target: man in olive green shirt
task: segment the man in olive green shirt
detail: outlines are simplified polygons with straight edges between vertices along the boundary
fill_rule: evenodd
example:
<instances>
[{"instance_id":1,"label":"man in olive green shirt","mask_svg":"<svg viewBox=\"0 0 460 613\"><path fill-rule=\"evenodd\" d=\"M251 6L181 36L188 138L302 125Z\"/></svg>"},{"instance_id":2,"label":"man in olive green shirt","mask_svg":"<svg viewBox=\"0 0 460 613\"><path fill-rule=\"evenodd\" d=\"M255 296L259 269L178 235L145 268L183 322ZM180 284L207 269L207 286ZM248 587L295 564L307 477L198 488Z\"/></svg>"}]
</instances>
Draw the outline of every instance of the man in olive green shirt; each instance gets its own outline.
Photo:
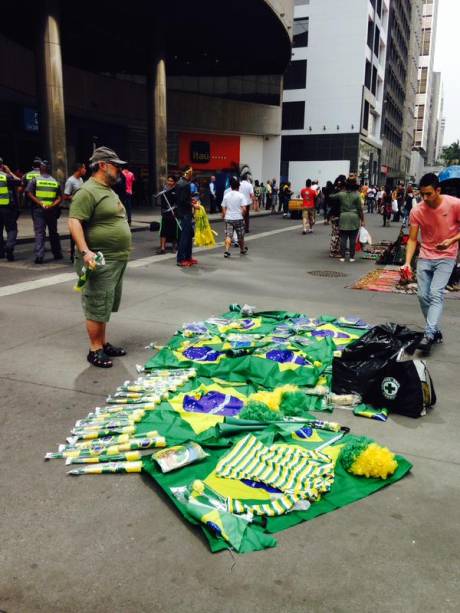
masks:
<instances>
[{"instance_id":1,"label":"man in olive green shirt","mask_svg":"<svg viewBox=\"0 0 460 613\"><path fill-rule=\"evenodd\" d=\"M339 230L340 240L340 261L344 263L347 249L347 241L349 244L349 261L354 263L356 241L359 233L360 226L364 226L364 218L361 198L358 191L359 187L357 183L354 179L349 178L346 183L346 191L335 194L329 197L340 202Z\"/></svg>"},{"instance_id":2,"label":"man in olive green shirt","mask_svg":"<svg viewBox=\"0 0 460 613\"><path fill-rule=\"evenodd\" d=\"M88 269L92 269L82 290L82 304L86 319L86 325L90 343L90 350L86 359L95 366L109 369L113 364L110 358L126 355L124 348L112 346L106 339L106 326L112 312L118 311L122 290L122 281L131 248L131 232L127 221L125 209L118 196L112 189L117 182L121 169L126 163L118 158L117 153L106 147L98 147L90 159L91 177L73 196L69 212L69 229L78 251L76 259L76 269L79 274L83 265ZM99 250L106 260L103 266L94 267L94 260Z\"/></svg>"}]
</instances>

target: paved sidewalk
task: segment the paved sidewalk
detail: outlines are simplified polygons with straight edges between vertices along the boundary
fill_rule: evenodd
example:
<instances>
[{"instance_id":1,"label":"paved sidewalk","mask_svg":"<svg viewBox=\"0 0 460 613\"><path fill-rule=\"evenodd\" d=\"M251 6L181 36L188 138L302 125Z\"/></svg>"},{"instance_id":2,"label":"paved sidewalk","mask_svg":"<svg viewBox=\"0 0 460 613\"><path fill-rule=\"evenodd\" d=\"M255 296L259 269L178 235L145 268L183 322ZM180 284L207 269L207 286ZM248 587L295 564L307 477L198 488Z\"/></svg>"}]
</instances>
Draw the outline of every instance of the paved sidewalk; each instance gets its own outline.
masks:
<instances>
[{"instance_id":1,"label":"paved sidewalk","mask_svg":"<svg viewBox=\"0 0 460 613\"><path fill-rule=\"evenodd\" d=\"M151 222L155 221L160 222L162 217L158 208L150 208L138 208L133 210L132 215L132 223L131 227L133 232L136 232L148 230ZM30 243L34 241L34 234L32 218L29 210L22 210L18 222L18 238L17 243L20 244ZM62 207L62 214L58 221L58 231L62 239L69 238L68 225L68 207ZM258 212L251 211L251 217L261 217L270 215L270 211L262 210ZM219 212L214 214L208 214L209 220L213 222L223 221Z\"/></svg>"}]
</instances>

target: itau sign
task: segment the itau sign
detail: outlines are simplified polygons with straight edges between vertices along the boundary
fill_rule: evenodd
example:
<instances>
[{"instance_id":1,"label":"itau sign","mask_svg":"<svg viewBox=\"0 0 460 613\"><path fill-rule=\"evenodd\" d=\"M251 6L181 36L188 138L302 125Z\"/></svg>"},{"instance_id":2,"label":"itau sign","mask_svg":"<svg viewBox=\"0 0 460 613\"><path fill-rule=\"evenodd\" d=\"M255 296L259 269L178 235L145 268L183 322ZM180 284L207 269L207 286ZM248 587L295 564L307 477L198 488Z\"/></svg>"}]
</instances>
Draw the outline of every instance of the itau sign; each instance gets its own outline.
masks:
<instances>
[{"instance_id":1,"label":"itau sign","mask_svg":"<svg viewBox=\"0 0 460 613\"><path fill-rule=\"evenodd\" d=\"M179 165L182 166L192 165L194 169L210 172L233 168L239 165L240 161L240 137L233 135L227 135L187 133L182 133L179 137Z\"/></svg>"},{"instance_id":2,"label":"itau sign","mask_svg":"<svg viewBox=\"0 0 460 613\"><path fill-rule=\"evenodd\" d=\"M211 152L210 143L205 141L191 141L190 146L190 158L193 164L199 163L202 164L208 164L211 159Z\"/></svg>"}]
</instances>

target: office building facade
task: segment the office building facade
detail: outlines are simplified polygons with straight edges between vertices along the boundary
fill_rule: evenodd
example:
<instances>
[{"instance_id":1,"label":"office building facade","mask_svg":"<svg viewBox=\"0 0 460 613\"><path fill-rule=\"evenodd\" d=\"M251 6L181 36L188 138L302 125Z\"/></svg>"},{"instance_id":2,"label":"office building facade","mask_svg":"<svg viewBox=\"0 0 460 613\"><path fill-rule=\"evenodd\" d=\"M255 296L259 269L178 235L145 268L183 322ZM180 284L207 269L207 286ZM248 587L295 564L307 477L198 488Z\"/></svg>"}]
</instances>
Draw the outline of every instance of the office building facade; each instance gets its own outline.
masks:
<instances>
[{"instance_id":1,"label":"office building facade","mask_svg":"<svg viewBox=\"0 0 460 613\"><path fill-rule=\"evenodd\" d=\"M416 74L415 70L416 60L411 58L411 36L419 37L421 32L417 30L417 20L420 28L421 14L417 15L417 9L421 8L419 0L392 0L390 4L387 51L387 58L385 74L384 95L382 122L382 155L381 160L382 182L392 185L399 181L405 181L410 173L410 164L412 144L405 137L405 131L407 127L407 104L411 104L410 112L413 118L413 111L415 92ZM413 13L415 17L413 24Z\"/></svg>"},{"instance_id":2,"label":"office building facade","mask_svg":"<svg viewBox=\"0 0 460 613\"><path fill-rule=\"evenodd\" d=\"M417 89L414 114L415 118L414 143L411 158L411 165L410 174L415 181L419 180L424 172L424 168L428 163L428 153L429 139L433 118L432 92L433 88L433 69L438 11L438 0L423 0L422 32L420 53L418 67Z\"/></svg>"},{"instance_id":3,"label":"office building facade","mask_svg":"<svg viewBox=\"0 0 460 613\"><path fill-rule=\"evenodd\" d=\"M76 19L75 6L63 0L41 0L35 4L32 17L25 19L30 3L18 0L3 7L0 28L0 56L5 59L0 74L0 155L14 168L28 169L34 156L38 154L50 159L55 177L64 179L74 161L87 161L95 144L111 146L148 181L150 194L163 185L167 171L192 162L205 175L246 164L257 179L278 176L280 163L281 117L281 80L290 57L293 1L289 0L235 0L226 7L225 22L219 27L215 2L204 0L191 11L190 4L182 0L163 2L135 0L128 5L110 3L106 0L95 3L80 2ZM235 31L239 39L235 46Z\"/></svg>"},{"instance_id":4,"label":"office building facade","mask_svg":"<svg viewBox=\"0 0 460 613\"><path fill-rule=\"evenodd\" d=\"M342 173L356 172L362 181L376 183L379 178L382 145L381 128L387 46L387 32L389 20L389 0L355 0L347 3L345 14L340 0L296 0L294 10L293 45L292 58L284 78L282 139L281 160L282 176L289 177L295 190L299 190L307 177L318 179L322 184Z\"/></svg>"}]
</instances>

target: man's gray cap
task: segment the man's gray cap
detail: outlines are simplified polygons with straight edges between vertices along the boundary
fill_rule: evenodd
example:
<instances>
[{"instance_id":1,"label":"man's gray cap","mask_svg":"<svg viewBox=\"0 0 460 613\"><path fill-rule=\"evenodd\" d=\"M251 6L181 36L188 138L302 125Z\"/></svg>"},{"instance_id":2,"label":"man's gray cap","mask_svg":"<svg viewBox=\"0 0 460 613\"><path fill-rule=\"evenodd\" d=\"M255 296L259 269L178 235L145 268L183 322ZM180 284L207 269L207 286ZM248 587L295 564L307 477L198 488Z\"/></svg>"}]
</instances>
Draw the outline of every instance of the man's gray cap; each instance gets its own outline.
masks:
<instances>
[{"instance_id":1,"label":"man's gray cap","mask_svg":"<svg viewBox=\"0 0 460 613\"><path fill-rule=\"evenodd\" d=\"M112 163L120 166L127 165L127 162L120 159L114 150L104 146L102 146L95 149L89 161L91 164L95 164L99 162Z\"/></svg>"}]
</instances>

